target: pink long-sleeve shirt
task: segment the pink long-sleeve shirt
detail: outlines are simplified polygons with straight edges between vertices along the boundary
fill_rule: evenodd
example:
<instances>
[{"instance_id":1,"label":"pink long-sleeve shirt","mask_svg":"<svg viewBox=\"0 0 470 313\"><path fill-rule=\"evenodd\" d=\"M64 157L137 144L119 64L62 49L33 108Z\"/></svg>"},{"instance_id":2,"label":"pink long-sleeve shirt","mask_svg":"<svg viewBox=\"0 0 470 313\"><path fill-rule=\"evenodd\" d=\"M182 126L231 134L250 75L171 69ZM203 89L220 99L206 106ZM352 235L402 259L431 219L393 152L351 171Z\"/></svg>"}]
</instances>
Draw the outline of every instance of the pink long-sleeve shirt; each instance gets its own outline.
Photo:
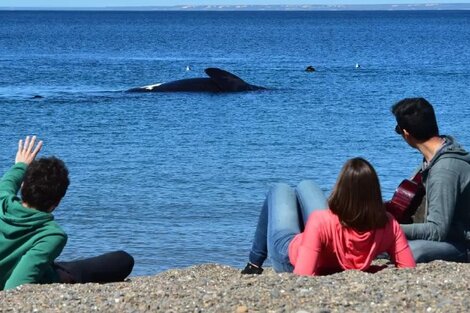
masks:
<instances>
[{"instance_id":1,"label":"pink long-sleeve shirt","mask_svg":"<svg viewBox=\"0 0 470 313\"><path fill-rule=\"evenodd\" d=\"M304 232L296 235L289 245L289 259L294 268L294 273L300 275L317 275L337 272L352 269L367 271L370 267L372 261L381 253L387 252L397 267L412 267L416 266L411 250L400 226L396 220L390 215L387 224L382 228L369 231L360 232L342 225L336 215L328 209L314 212L309 216Z\"/></svg>"}]
</instances>

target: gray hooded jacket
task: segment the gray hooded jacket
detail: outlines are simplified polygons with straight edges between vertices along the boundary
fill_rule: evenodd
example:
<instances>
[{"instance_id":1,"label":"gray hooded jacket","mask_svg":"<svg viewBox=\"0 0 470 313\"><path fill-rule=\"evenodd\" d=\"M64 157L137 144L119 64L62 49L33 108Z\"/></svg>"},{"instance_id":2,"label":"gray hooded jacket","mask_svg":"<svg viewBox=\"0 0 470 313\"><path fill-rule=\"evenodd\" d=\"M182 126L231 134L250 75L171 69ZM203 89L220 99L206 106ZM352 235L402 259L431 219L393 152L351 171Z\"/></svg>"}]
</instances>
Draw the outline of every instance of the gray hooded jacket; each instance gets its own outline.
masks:
<instances>
[{"instance_id":1,"label":"gray hooded jacket","mask_svg":"<svg viewBox=\"0 0 470 313\"><path fill-rule=\"evenodd\" d=\"M424 222L420 223L401 225L408 240L424 239L422 240L458 242L470 241L470 153L466 152L451 136L443 136L446 141L444 145L436 154L428 164L423 164L423 181L426 191L426 217Z\"/></svg>"}]
</instances>

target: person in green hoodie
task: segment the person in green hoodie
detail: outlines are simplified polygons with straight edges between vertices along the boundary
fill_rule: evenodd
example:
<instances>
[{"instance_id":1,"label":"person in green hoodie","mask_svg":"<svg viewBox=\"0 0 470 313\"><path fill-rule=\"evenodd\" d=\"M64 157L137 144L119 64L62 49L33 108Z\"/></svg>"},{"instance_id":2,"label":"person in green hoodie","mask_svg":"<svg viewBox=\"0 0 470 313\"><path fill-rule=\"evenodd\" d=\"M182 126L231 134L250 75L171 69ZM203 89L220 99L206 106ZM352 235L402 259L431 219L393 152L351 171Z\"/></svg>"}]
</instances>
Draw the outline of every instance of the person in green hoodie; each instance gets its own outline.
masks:
<instances>
[{"instance_id":1,"label":"person in green hoodie","mask_svg":"<svg viewBox=\"0 0 470 313\"><path fill-rule=\"evenodd\" d=\"M397 123L395 130L411 147L420 151L423 157L423 161L421 165L422 178L425 189L424 209L422 219L411 224L402 224L401 226L408 240L416 262L429 262L435 260L440 260L464 262L468 261L468 251L470 240L470 154L461 147L453 137L439 134L438 126L433 106L425 98L406 98L393 105L391 110L396 119Z\"/></svg>"},{"instance_id":2,"label":"person in green hoodie","mask_svg":"<svg viewBox=\"0 0 470 313\"><path fill-rule=\"evenodd\" d=\"M67 241L67 235L55 221L52 212L57 208L65 194L69 184L68 171L63 161L54 157L35 159L43 144L42 140L36 143L36 137L27 137L24 142L20 139L15 163L0 181L0 290L10 289L27 283L74 283L122 281L131 273L134 263L133 257L123 251L116 251L92 258L70 262L55 262L56 258L60 255ZM16 195L21 189L21 198Z\"/></svg>"}]
</instances>

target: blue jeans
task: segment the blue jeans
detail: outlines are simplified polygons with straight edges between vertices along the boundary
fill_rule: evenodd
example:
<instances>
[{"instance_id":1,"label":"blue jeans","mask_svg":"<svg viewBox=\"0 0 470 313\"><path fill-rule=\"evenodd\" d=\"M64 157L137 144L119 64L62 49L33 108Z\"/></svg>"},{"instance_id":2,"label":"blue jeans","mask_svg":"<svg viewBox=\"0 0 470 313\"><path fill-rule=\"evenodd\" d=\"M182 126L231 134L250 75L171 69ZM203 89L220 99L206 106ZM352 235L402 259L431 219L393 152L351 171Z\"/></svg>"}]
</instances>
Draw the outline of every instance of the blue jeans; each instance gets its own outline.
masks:
<instances>
[{"instance_id":1,"label":"blue jeans","mask_svg":"<svg viewBox=\"0 0 470 313\"><path fill-rule=\"evenodd\" d=\"M417 263L425 263L430 262L436 260L440 260L456 262L468 262L467 253L467 248L465 243L459 243L441 242L425 240L409 240L408 242L413 254L414 258Z\"/></svg>"},{"instance_id":2,"label":"blue jeans","mask_svg":"<svg viewBox=\"0 0 470 313\"><path fill-rule=\"evenodd\" d=\"M306 222L311 212L327 208L327 202L324 194L317 184L310 180L304 180L297 186L295 190L286 184L280 183L273 186L267 196L262 207L255 233L251 250L249 256L249 262L260 267L269 256L273 267L276 272L293 272L293 267L289 260L288 251L288 247L293 237L303 231Z\"/></svg>"}]
</instances>

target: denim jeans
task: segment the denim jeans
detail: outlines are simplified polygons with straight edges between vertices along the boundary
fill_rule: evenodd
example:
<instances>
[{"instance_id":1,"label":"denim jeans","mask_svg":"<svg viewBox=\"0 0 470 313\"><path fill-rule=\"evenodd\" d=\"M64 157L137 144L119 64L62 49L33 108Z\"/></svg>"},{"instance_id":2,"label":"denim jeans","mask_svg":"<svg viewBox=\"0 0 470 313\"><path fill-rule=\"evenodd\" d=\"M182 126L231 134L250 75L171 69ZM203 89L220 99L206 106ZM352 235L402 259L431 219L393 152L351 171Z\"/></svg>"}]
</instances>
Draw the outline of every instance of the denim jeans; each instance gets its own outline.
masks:
<instances>
[{"instance_id":1,"label":"denim jeans","mask_svg":"<svg viewBox=\"0 0 470 313\"><path fill-rule=\"evenodd\" d=\"M249 256L249 261L260 267L269 256L273 267L276 272L293 272L293 267L289 261L288 248L293 237L303 231L306 222L311 212L327 208L327 201L323 193L317 184L310 180L304 180L297 186L295 190L286 184L282 183L274 185L268 193L261 210L256 229L251 250Z\"/></svg>"},{"instance_id":2,"label":"denim jeans","mask_svg":"<svg viewBox=\"0 0 470 313\"><path fill-rule=\"evenodd\" d=\"M430 262L436 260L440 260L458 262L468 262L467 253L467 248L465 243L461 243L441 242L425 240L409 240L408 242L413 254L416 263L425 263Z\"/></svg>"}]
</instances>

